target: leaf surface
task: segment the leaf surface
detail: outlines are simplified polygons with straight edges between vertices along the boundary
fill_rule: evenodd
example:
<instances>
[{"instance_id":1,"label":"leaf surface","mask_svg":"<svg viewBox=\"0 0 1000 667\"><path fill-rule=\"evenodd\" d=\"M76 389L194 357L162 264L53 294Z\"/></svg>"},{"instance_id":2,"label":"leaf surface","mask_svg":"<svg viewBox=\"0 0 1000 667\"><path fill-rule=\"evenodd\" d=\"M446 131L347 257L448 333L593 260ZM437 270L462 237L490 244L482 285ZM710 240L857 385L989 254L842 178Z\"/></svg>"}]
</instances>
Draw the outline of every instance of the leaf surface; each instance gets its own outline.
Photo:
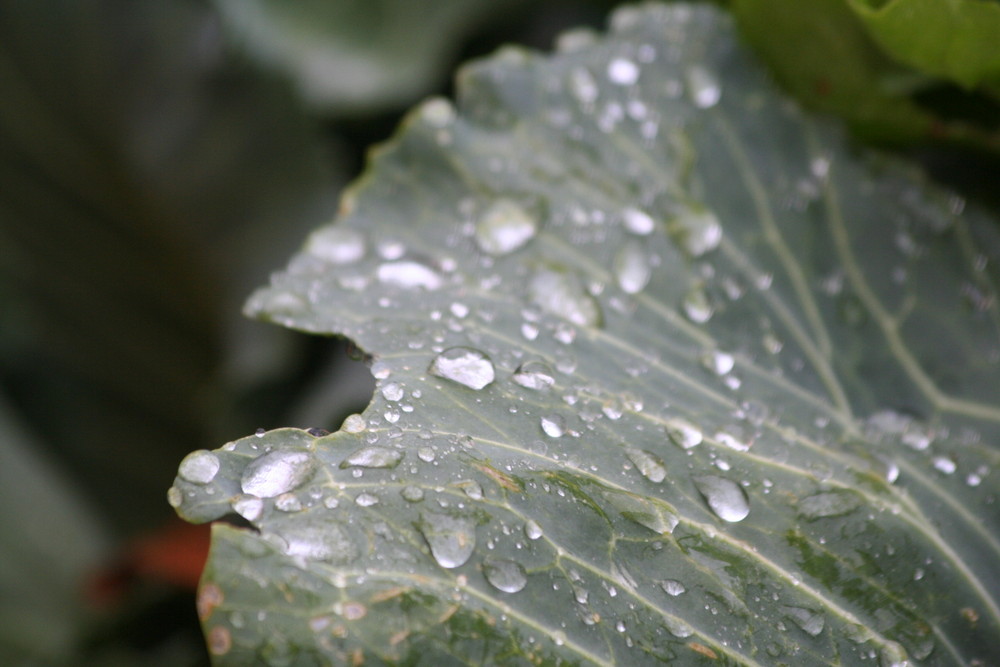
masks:
<instances>
[{"instance_id":1,"label":"leaf surface","mask_svg":"<svg viewBox=\"0 0 1000 667\"><path fill-rule=\"evenodd\" d=\"M996 659L998 528L1000 314L995 300L1000 237L985 215L890 159L851 150L835 129L806 117L769 84L767 76L736 41L730 19L710 7L648 6L618 10L606 38L581 31L565 35L552 57L510 48L462 71L457 108L434 99L412 113L395 139L374 153L369 172L345 197L339 222L316 231L289 267L249 301L248 312L299 330L348 336L370 355L378 387L370 406L329 436L290 428L262 433L186 458L168 497L184 518L204 522L237 513L254 531L217 523L199 605L210 648L218 664L347 662L428 664L854 664L867 660L960 665Z\"/></svg>"}]
</instances>

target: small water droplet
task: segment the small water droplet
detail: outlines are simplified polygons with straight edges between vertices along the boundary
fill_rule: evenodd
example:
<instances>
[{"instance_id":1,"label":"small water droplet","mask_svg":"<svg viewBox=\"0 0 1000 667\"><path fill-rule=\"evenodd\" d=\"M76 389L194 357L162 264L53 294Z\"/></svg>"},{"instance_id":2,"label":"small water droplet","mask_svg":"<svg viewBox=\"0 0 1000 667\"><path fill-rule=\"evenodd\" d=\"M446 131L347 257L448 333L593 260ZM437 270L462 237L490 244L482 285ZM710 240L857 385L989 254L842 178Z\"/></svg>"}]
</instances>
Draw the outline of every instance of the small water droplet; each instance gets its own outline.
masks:
<instances>
[{"instance_id":1,"label":"small water droplet","mask_svg":"<svg viewBox=\"0 0 1000 667\"><path fill-rule=\"evenodd\" d=\"M681 209L672 221L670 228L677 238L682 248L693 257L699 257L717 248L722 238L722 227L714 212L700 204L690 203Z\"/></svg>"},{"instance_id":2,"label":"small water droplet","mask_svg":"<svg viewBox=\"0 0 1000 667\"><path fill-rule=\"evenodd\" d=\"M552 438L557 438L563 436L566 431L566 423L565 418L560 415L549 415L541 418L540 422L543 432L548 436Z\"/></svg>"},{"instance_id":3,"label":"small water droplet","mask_svg":"<svg viewBox=\"0 0 1000 667\"><path fill-rule=\"evenodd\" d=\"M361 233L351 228L340 225L332 225L318 229L310 234L305 245L305 251L316 257L334 264L348 264L356 262L362 258L366 251L365 239Z\"/></svg>"},{"instance_id":4,"label":"small water droplet","mask_svg":"<svg viewBox=\"0 0 1000 667\"><path fill-rule=\"evenodd\" d=\"M524 534L531 540L536 540L542 537L543 533L542 529L538 523L530 519L524 524Z\"/></svg>"},{"instance_id":5,"label":"small water droplet","mask_svg":"<svg viewBox=\"0 0 1000 667\"><path fill-rule=\"evenodd\" d=\"M684 449L690 449L702 443L703 439L703 435L700 429L684 419L676 418L668 421L665 428L668 436L674 443Z\"/></svg>"},{"instance_id":6,"label":"small water droplet","mask_svg":"<svg viewBox=\"0 0 1000 667\"><path fill-rule=\"evenodd\" d=\"M709 321L714 313L714 309L705 290L699 287L695 287L688 291L683 300L682 306L685 314L692 322L699 323L704 323Z\"/></svg>"},{"instance_id":7,"label":"small water droplet","mask_svg":"<svg viewBox=\"0 0 1000 667\"><path fill-rule=\"evenodd\" d=\"M455 108L449 100L442 98L434 98L425 102L420 109L420 113L425 122L436 128L443 128L449 126L455 121L456 115Z\"/></svg>"},{"instance_id":8,"label":"small water droplet","mask_svg":"<svg viewBox=\"0 0 1000 667\"><path fill-rule=\"evenodd\" d=\"M379 503L379 498L372 494L365 492L358 495L355 499L356 504L362 507L370 507Z\"/></svg>"},{"instance_id":9,"label":"small water droplet","mask_svg":"<svg viewBox=\"0 0 1000 667\"><path fill-rule=\"evenodd\" d=\"M526 388L538 391L542 391L547 390L552 387L555 381L553 376L553 372L547 364L541 361L528 361L521 364L512 376L512 380L517 384Z\"/></svg>"},{"instance_id":10,"label":"small water droplet","mask_svg":"<svg viewBox=\"0 0 1000 667\"><path fill-rule=\"evenodd\" d=\"M636 208L630 207L622 210L622 218L625 229L634 234L642 236L649 235L655 228L655 221L648 213Z\"/></svg>"},{"instance_id":11,"label":"small water droplet","mask_svg":"<svg viewBox=\"0 0 1000 667\"><path fill-rule=\"evenodd\" d=\"M933 459L932 462L935 469L947 475L953 474L957 468L956 463L950 458L943 456L938 456Z\"/></svg>"},{"instance_id":12,"label":"small water droplet","mask_svg":"<svg viewBox=\"0 0 1000 667\"><path fill-rule=\"evenodd\" d=\"M264 455L251 462L242 473L241 486L244 493L266 498L274 497L297 488L313 475L316 465L315 459L309 452L300 450L279 450Z\"/></svg>"},{"instance_id":13,"label":"small water droplet","mask_svg":"<svg viewBox=\"0 0 1000 667\"><path fill-rule=\"evenodd\" d=\"M216 455L206 450L198 450L187 455L182 461L179 467L178 474L181 478L189 482L199 484L208 484L214 479L220 468L220 461Z\"/></svg>"},{"instance_id":14,"label":"small water droplet","mask_svg":"<svg viewBox=\"0 0 1000 667\"><path fill-rule=\"evenodd\" d=\"M825 626L825 620L823 614L809 609L791 606L785 606L784 610L787 616L799 627L808 634L815 637L819 635L823 630Z\"/></svg>"},{"instance_id":15,"label":"small water droplet","mask_svg":"<svg viewBox=\"0 0 1000 667\"><path fill-rule=\"evenodd\" d=\"M446 350L436 357L429 368L431 374L457 383L475 390L480 390L492 383L495 378L495 370L492 362L486 354L476 349L465 347L454 347Z\"/></svg>"},{"instance_id":16,"label":"small water droplet","mask_svg":"<svg viewBox=\"0 0 1000 667\"><path fill-rule=\"evenodd\" d=\"M741 521L747 517L750 511L748 498L744 489L738 484L730 479L711 475L706 475L693 478L696 487L714 514L724 521L735 523Z\"/></svg>"},{"instance_id":17,"label":"small water droplet","mask_svg":"<svg viewBox=\"0 0 1000 667\"><path fill-rule=\"evenodd\" d=\"M592 296L586 292L578 277L574 274L547 268L539 268L529 283L529 294L532 302L548 313L562 318L580 326L600 326L602 318L600 308Z\"/></svg>"},{"instance_id":18,"label":"small water droplet","mask_svg":"<svg viewBox=\"0 0 1000 667\"><path fill-rule=\"evenodd\" d=\"M700 65L693 65L686 71L686 78L689 96L696 107L703 109L710 108L718 104L721 98L722 90L717 78L710 70Z\"/></svg>"},{"instance_id":19,"label":"small water droplet","mask_svg":"<svg viewBox=\"0 0 1000 667\"><path fill-rule=\"evenodd\" d=\"M357 450L350 454L341 462L339 467L343 469L354 466L368 468L395 468L403 458L404 454L401 450L378 446L368 446Z\"/></svg>"},{"instance_id":20,"label":"small water droplet","mask_svg":"<svg viewBox=\"0 0 1000 667\"><path fill-rule=\"evenodd\" d=\"M710 350L703 354L700 359L703 366L715 375L720 376L726 375L733 370L735 363L735 359L732 354L716 350Z\"/></svg>"},{"instance_id":21,"label":"small water droplet","mask_svg":"<svg viewBox=\"0 0 1000 667\"><path fill-rule=\"evenodd\" d=\"M383 263L377 269L377 279L384 284L409 289L416 289L437 290L443 283L443 279L438 273L426 265L412 261L401 260Z\"/></svg>"},{"instance_id":22,"label":"small water droplet","mask_svg":"<svg viewBox=\"0 0 1000 667\"><path fill-rule=\"evenodd\" d=\"M515 561L507 559L498 559L486 558L483 563L483 573L488 582L496 589L508 593L515 593L524 589L527 584L527 578L524 568Z\"/></svg>"},{"instance_id":23,"label":"small water droplet","mask_svg":"<svg viewBox=\"0 0 1000 667\"><path fill-rule=\"evenodd\" d=\"M847 491L833 491L819 493L800 500L797 506L798 514L809 521L821 518L839 516L850 513L862 505L862 500L857 494Z\"/></svg>"},{"instance_id":24,"label":"small water droplet","mask_svg":"<svg viewBox=\"0 0 1000 667\"><path fill-rule=\"evenodd\" d=\"M619 287L627 294L635 294L640 292L648 285L652 274L648 256L643 248L636 241L631 241L624 244L615 255L613 269Z\"/></svg>"},{"instance_id":25,"label":"small water droplet","mask_svg":"<svg viewBox=\"0 0 1000 667\"><path fill-rule=\"evenodd\" d=\"M476 226L475 239L477 244L483 252L496 256L506 255L524 246L536 235L538 228L537 218L518 203L509 199L499 199L490 206L482 216Z\"/></svg>"},{"instance_id":26,"label":"small water droplet","mask_svg":"<svg viewBox=\"0 0 1000 667\"><path fill-rule=\"evenodd\" d=\"M435 560L440 566L449 569L458 567L466 563L474 550L476 542L475 525L471 519L438 513L421 513L421 520L417 526L428 545Z\"/></svg>"},{"instance_id":27,"label":"small water droplet","mask_svg":"<svg viewBox=\"0 0 1000 667\"><path fill-rule=\"evenodd\" d=\"M668 594L675 597L680 595L686 592L686 588L680 581L669 579L660 582L661 588Z\"/></svg>"},{"instance_id":28,"label":"small water droplet","mask_svg":"<svg viewBox=\"0 0 1000 667\"><path fill-rule=\"evenodd\" d=\"M667 470L660 458L647 451L635 448L625 447L626 454L642 475L654 483L662 483L666 477Z\"/></svg>"},{"instance_id":29,"label":"small water droplet","mask_svg":"<svg viewBox=\"0 0 1000 667\"><path fill-rule=\"evenodd\" d=\"M640 74L640 67L634 62L625 58L615 58L609 63L607 71L608 77L611 82L618 85L631 85L636 83Z\"/></svg>"}]
</instances>

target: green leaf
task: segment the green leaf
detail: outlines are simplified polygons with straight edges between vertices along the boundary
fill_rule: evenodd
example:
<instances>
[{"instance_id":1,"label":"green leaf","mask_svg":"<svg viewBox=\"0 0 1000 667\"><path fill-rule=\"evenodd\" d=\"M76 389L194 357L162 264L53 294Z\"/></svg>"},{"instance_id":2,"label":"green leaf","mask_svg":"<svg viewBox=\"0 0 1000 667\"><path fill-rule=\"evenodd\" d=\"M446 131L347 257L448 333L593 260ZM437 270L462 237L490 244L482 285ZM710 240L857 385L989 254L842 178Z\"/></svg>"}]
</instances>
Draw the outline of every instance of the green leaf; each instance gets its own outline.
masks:
<instances>
[{"instance_id":1,"label":"green leaf","mask_svg":"<svg viewBox=\"0 0 1000 667\"><path fill-rule=\"evenodd\" d=\"M462 36L476 28L488 17L500 15L515 5L519 0L496 0L486 3L476 0L438 0L432 3L416 3L406 0L299 1L291 3L278 0L213 0L224 21L250 53L291 77L311 106L326 112L349 113L368 109L412 103L442 78L448 61Z\"/></svg>"},{"instance_id":2,"label":"green leaf","mask_svg":"<svg viewBox=\"0 0 1000 667\"><path fill-rule=\"evenodd\" d=\"M378 388L368 409L330 436L287 428L249 437L187 459L168 496L182 516L197 522L239 514L254 530L218 524L199 605L211 652L219 664L345 662L430 664L855 664L869 660L959 665L996 659L998 530L1000 312L995 299L1000 235L984 214L889 158L852 151L836 129L807 117L773 89L766 74L736 42L730 19L707 6L648 6L618 10L606 39L582 31L566 35L552 57L510 48L461 72L458 107L433 99L411 114L394 140L374 152L369 172L344 198L342 219L315 232L287 270L251 298L248 312L303 331L348 336L371 355Z\"/></svg>"},{"instance_id":3,"label":"green leaf","mask_svg":"<svg viewBox=\"0 0 1000 667\"><path fill-rule=\"evenodd\" d=\"M947 2L932 0L847 0L850 6L882 48L898 60L927 73L952 80L967 88L974 88L985 83L1000 85L1000 50L996 47L1000 32L1000 4L986 0L958 0Z\"/></svg>"}]
</instances>

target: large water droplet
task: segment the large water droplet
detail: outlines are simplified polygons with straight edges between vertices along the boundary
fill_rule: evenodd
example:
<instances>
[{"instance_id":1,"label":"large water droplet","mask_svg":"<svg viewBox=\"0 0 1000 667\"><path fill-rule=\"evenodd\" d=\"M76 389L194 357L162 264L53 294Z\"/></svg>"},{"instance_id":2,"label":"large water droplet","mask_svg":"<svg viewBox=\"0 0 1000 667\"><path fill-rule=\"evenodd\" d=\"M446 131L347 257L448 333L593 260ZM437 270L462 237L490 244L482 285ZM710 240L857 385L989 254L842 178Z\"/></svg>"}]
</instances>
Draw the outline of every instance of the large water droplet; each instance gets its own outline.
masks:
<instances>
[{"instance_id":1,"label":"large water droplet","mask_svg":"<svg viewBox=\"0 0 1000 667\"><path fill-rule=\"evenodd\" d=\"M243 492L265 498L274 497L297 488L311 477L316 467L315 459L309 452L300 450L279 450L264 455L251 462L243 472L241 483Z\"/></svg>"},{"instance_id":2,"label":"large water droplet","mask_svg":"<svg viewBox=\"0 0 1000 667\"><path fill-rule=\"evenodd\" d=\"M847 491L833 491L815 494L799 501L797 508L799 515L809 520L838 516L850 513L862 505L862 500L858 495Z\"/></svg>"},{"instance_id":3,"label":"large water droplet","mask_svg":"<svg viewBox=\"0 0 1000 667\"><path fill-rule=\"evenodd\" d=\"M494 588L507 593L515 593L524 589L527 584L527 578L524 568L518 563L512 560L487 558L483 564L483 572L486 579Z\"/></svg>"},{"instance_id":4,"label":"large water droplet","mask_svg":"<svg viewBox=\"0 0 1000 667\"><path fill-rule=\"evenodd\" d=\"M378 280L384 284L410 289L416 289L421 288L429 290L438 289L443 283L442 277L435 271L426 265L412 261L401 260L383 263L377 269Z\"/></svg>"},{"instance_id":5,"label":"large water droplet","mask_svg":"<svg viewBox=\"0 0 1000 667\"><path fill-rule=\"evenodd\" d=\"M422 501L425 495L423 489L414 485L408 485L401 489L400 494L406 501L413 503Z\"/></svg>"},{"instance_id":6,"label":"large water droplet","mask_svg":"<svg viewBox=\"0 0 1000 667\"><path fill-rule=\"evenodd\" d=\"M671 231L675 233L682 248L691 256L698 257L717 248L722 238L722 227L714 212L700 204L691 203L679 210L672 222Z\"/></svg>"},{"instance_id":7,"label":"large water droplet","mask_svg":"<svg viewBox=\"0 0 1000 667\"><path fill-rule=\"evenodd\" d=\"M338 466L342 469L354 466L369 468L395 468L403 458L404 453L397 449L378 446L368 446L355 451L349 455Z\"/></svg>"},{"instance_id":8,"label":"large water droplet","mask_svg":"<svg viewBox=\"0 0 1000 667\"><path fill-rule=\"evenodd\" d=\"M626 518L660 535L672 533L679 523L679 517L660 503L655 502L643 496L628 493L611 491L604 492L604 495L611 504Z\"/></svg>"},{"instance_id":9,"label":"large water droplet","mask_svg":"<svg viewBox=\"0 0 1000 667\"><path fill-rule=\"evenodd\" d=\"M624 244L615 255L613 267L615 277L620 288L627 294L635 294L641 292L648 284L651 278L651 269L648 257L644 249L635 240Z\"/></svg>"},{"instance_id":10,"label":"large water droplet","mask_svg":"<svg viewBox=\"0 0 1000 667\"><path fill-rule=\"evenodd\" d=\"M344 564L350 562L359 554L356 546L344 529L335 523L326 522L321 526L303 525L285 529L280 535L286 543L285 553L291 556Z\"/></svg>"},{"instance_id":11,"label":"large water droplet","mask_svg":"<svg viewBox=\"0 0 1000 667\"><path fill-rule=\"evenodd\" d=\"M825 626L825 620L823 615L819 612L804 608L791 606L785 606L784 610L787 616L806 633L812 636L818 636L823 630Z\"/></svg>"},{"instance_id":12,"label":"large water droplet","mask_svg":"<svg viewBox=\"0 0 1000 667\"><path fill-rule=\"evenodd\" d=\"M704 323L710 320L714 313L714 309L705 290L700 287L695 287L688 291L683 300L682 306L685 314L692 322L699 323Z\"/></svg>"},{"instance_id":13,"label":"large water droplet","mask_svg":"<svg viewBox=\"0 0 1000 667\"><path fill-rule=\"evenodd\" d=\"M615 58L609 63L607 71L608 77L611 82L618 85L631 85L636 83L640 74L640 67L634 62L625 58Z\"/></svg>"},{"instance_id":14,"label":"large water droplet","mask_svg":"<svg viewBox=\"0 0 1000 667\"><path fill-rule=\"evenodd\" d=\"M451 569L458 567L466 563L474 550L476 542L474 522L470 519L437 513L422 513L420 522L417 526L427 543L436 562L442 567Z\"/></svg>"},{"instance_id":15,"label":"large water droplet","mask_svg":"<svg viewBox=\"0 0 1000 667\"><path fill-rule=\"evenodd\" d=\"M528 361L521 364L512 376L512 380L520 386L537 391L541 391L548 390L555 382L552 370L547 364L541 361Z\"/></svg>"},{"instance_id":16,"label":"large water droplet","mask_svg":"<svg viewBox=\"0 0 1000 667\"><path fill-rule=\"evenodd\" d=\"M722 90L717 78L710 70L700 65L693 65L686 72L687 89L692 101L696 107L704 109L714 107L721 99Z\"/></svg>"},{"instance_id":17,"label":"large water droplet","mask_svg":"<svg viewBox=\"0 0 1000 667\"><path fill-rule=\"evenodd\" d=\"M256 496L250 495L239 495L231 503L231 507L235 512L248 521L254 521L260 517L262 513L264 504L262 499Z\"/></svg>"},{"instance_id":18,"label":"large water droplet","mask_svg":"<svg viewBox=\"0 0 1000 667\"><path fill-rule=\"evenodd\" d=\"M648 235L655 229L655 221L648 213L636 208L630 207L622 210L622 218L625 229L634 234L643 236Z\"/></svg>"},{"instance_id":19,"label":"large water droplet","mask_svg":"<svg viewBox=\"0 0 1000 667\"><path fill-rule=\"evenodd\" d=\"M177 474L186 481L198 484L207 484L214 479L220 468L220 461L216 455L206 450L198 450L187 455L182 461Z\"/></svg>"},{"instance_id":20,"label":"large water droplet","mask_svg":"<svg viewBox=\"0 0 1000 667\"><path fill-rule=\"evenodd\" d=\"M486 354L476 349L465 347L452 347L436 356L429 369L430 374L458 383L475 390L480 390L493 382L495 378L495 370L492 362Z\"/></svg>"},{"instance_id":21,"label":"large water droplet","mask_svg":"<svg viewBox=\"0 0 1000 667\"><path fill-rule=\"evenodd\" d=\"M524 531L528 539L535 540L540 538L543 534L542 529L538 523L530 519L525 522Z\"/></svg>"},{"instance_id":22,"label":"large water droplet","mask_svg":"<svg viewBox=\"0 0 1000 667\"><path fill-rule=\"evenodd\" d=\"M686 587L679 581L671 579L660 581L661 588L668 594L675 597L680 595L686 592Z\"/></svg>"},{"instance_id":23,"label":"large water droplet","mask_svg":"<svg viewBox=\"0 0 1000 667\"><path fill-rule=\"evenodd\" d=\"M737 483L729 479L711 475L706 475L693 478L694 483L713 513L721 519L728 522L739 522L746 518L750 511L748 498L744 489Z\"/></svg>"},{"instance_id":24,"label":"large water droplet","mask_svg":"<svg viewBox=\"0 0 1000 667\"><path fill-rule=\"evenodd\" d=\"M364 256L366 249L364 237L361 233L353 229L339 225L331 225L319 229L310 234L305 246L306 252L321 259L336 264L348 264L358 261Z\"/></svg>"},{"instance_id":25,"label":"large water droplet","mask_svg":"<svg viewBox=\"0 0 1000 667\"><path fill-rule=\"evenodd\" d=\"M531 301L550 314L560 317L580 326L599 326L601 322L601 314L599 306L592 296L586 292L579 279L573 274L548 268L540 268L529 282L529 293Z\"/></svg>"},{"instance_id":26,"label":"large water droplet","mask_svg":"<svg viewBox=\"0 0 1000 667\"><path fill-rule=\"evenodd\" d=\"M552 438L557 438L563 436L566 431L566 423L565 418L560 415L549 415L541 418L540 423L543 432L548 436Z\"/></svg>"},{"instance_id":27,"label":"large water droplet","mask_svg":"<svg viewBox=\"0 0 1000 667\"><path fill-rule=\"evenodd\" d=\"M647 451L635 448L625 447L626 454L642 475L654 483L660 483L666 478L667 470L660 458Z\"/></svg>"},{"instance_id":28,"label":"large water droplet","mask_svg":"<svg viewBox=\"0 0 1000 667\"><path fill-rule=\"evenodd\" d=\"M476 226L475 239L479 248L490 255L499 256L508 254L522 247L536 235L538 227L538 220L517 202L507 199L499 199L490 206L480 219Z\"/></svg>"},{"instance_id":29,"label":"large water droplet","mask_svg":"<svg viewBox=\"0 0 1000 667\"><path fill-rule=\"evenodd\" d=\"M703 435L700 429L686 420L680 418L676 418L668 421L665 428L668 436L674 443L684 449L690 449L702 443L703 439Z\"/></svg>"}]
</instances>

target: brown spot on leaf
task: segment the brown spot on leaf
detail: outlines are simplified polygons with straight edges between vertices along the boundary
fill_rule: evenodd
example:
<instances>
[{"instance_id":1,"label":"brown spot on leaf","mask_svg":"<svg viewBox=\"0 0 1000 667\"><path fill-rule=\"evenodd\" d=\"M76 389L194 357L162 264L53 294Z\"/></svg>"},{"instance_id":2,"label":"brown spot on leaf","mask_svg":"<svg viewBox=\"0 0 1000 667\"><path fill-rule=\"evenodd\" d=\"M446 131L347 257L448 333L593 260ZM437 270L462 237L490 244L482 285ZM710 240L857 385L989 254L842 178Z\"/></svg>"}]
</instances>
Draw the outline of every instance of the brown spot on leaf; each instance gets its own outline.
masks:
<instances>
[{"instance_id":1,"label":"brown spot on leaf","mask_svg":"<svg viewBox=\"0 0 1000 667\"><path fill-rule=\"evenodd\" d=\"M200 588L197 597L196 606L199 619L204 622L211 616L215 608L222 604L224 600L224 595L220 587L213 583L205 583Z\"/></svg>"},{"instance_id":2,"label":"brown spot on leaf","mask_svg":"<svg viewBox=\"0 0 1000 667\"><path fill-rule=\"evenodd\" d=\"M713 660L717 660L718 656L712 649L702 644L695 642L691 642L687 644L690 649Z\"/></svg>"},{"instance_id":3,"label":"brown spot on leaf","mask_svg":"<svg viewBox=\"0 0 1000 667\"><path fill-rule=\"evenodd\" d=\"M209 652L213 655L220 656L228 653L232 645L232 640L230 632L227 627L219 626L215 626L207 633L207 643Z\"/></svg>"}]
</instances>

